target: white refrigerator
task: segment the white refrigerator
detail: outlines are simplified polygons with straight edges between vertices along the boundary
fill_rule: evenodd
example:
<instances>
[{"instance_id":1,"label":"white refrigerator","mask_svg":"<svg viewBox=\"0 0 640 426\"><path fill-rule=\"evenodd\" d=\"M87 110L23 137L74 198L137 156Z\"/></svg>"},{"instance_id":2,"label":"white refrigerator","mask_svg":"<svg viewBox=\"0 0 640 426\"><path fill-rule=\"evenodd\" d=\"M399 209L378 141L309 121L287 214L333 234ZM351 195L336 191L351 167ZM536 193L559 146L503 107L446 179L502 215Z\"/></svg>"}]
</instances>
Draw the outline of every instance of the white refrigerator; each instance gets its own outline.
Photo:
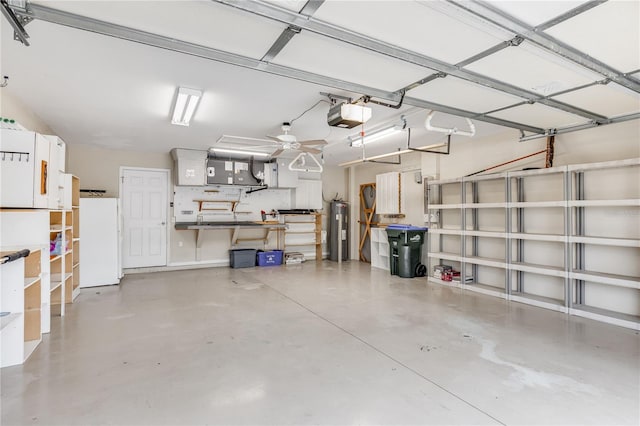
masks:
<instances>
[{"instance_id":1,"label":"white refrigerator","mask_svg":"<svg viewBox=\"0 0 640 426\"><path fill-rule=\"evenodd\" d=\"M120 248L120 233L119 200L115 198L80 198L80 287L90 287L119 284L122 274Z\"/></svg>"}]
</instances>

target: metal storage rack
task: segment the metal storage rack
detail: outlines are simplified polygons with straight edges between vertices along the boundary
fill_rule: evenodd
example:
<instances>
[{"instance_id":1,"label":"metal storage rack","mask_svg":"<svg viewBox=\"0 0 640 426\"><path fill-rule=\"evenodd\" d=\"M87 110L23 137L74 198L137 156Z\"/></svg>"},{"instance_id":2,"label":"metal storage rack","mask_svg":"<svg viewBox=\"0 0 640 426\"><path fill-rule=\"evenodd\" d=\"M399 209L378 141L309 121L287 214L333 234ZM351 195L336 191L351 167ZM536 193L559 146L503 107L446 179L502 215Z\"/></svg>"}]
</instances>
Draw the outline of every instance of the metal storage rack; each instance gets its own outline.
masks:
<instances>
[{"instance_id":1,"label":"metal storage rack","mask_svg":"<svg viewBox=\"0 0 640 426\"><path fill-rule=\"evenodd\" d=\"M567 203L574 220L569 234L570 260L569 278L571 283L569 308L572 314L639 329L640 313L638 308L640 297L640 215L640 159L569 166L571 196ZM617 294L619 298L629 302L624 306L612 306L606 299L612 294ZM606 191L591 190L594 185L605 187Z\"/></svg>"},{"instance_id":2,"label":"metal storage rack","mask_svg":"<svg viewBox=\"0 0 640 426\"><path fill-rule=\"evenodd\" d=\"M511 172L427 182L428 212L431 224L428 236L428 269L431 276L435 264L447 264L460 271L464 280L448 282L429 277L429 281L633 328L640 329L640 226L640 158L621 161ZM606 301L612 292L616 289L616 301Z\"/></svg>"}]
</instances>

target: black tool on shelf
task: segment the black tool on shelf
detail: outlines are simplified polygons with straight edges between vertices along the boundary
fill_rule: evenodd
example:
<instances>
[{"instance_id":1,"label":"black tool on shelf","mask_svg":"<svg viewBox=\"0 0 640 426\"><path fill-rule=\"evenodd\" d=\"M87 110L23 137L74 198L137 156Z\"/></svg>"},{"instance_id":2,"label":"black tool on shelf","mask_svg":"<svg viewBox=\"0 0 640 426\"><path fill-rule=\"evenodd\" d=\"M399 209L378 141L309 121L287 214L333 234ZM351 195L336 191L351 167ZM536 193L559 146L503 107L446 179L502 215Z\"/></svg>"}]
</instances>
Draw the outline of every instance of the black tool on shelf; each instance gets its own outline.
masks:
<instances>
[{"instance_id":1,"label":"black tool on shelf","mask_svg":"<svg viewBox=\"0 0 640 426\"><path fill-rule=\"evenodd\" d=\"M25 249L0 257L0 264L3 264L11 262L16 260L20 258L29 256L31 250Z\"/></svg>"}]
</instances>

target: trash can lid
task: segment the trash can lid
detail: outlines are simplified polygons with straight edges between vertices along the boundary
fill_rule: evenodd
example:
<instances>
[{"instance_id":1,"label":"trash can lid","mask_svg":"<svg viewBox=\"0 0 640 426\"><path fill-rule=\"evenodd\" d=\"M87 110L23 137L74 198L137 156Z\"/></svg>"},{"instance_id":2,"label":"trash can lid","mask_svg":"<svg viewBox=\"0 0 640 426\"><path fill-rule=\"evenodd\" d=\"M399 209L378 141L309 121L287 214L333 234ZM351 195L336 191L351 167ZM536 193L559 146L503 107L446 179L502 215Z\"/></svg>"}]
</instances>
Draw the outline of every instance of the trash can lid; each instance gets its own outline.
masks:
<instances>
[{"instance_id":1,"label":"trash can lid","mask_svg":"<svg viewBox=\"0 0 640 426\"><path fill-rule=\"evenodd\" d=\"M399 230L421 231L426 231L429 229L426 227L420 227L411 225L401 224L392 224L386 227L388 228L386 229Z\"/></svg>"}]
</instances>

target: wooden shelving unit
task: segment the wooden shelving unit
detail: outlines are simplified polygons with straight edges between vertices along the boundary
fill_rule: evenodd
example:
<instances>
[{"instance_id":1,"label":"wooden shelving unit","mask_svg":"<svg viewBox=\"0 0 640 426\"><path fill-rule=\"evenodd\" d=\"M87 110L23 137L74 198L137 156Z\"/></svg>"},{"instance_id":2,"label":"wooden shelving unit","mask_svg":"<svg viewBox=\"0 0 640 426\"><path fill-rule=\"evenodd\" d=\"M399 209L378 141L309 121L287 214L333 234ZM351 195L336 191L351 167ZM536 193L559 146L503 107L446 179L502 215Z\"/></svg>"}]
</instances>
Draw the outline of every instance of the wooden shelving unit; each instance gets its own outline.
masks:
<instances>
[{"instance_id":1,"label":"wooden shelving unit","mask_svg":"<svg viewBox=\"0 0 640 426\"><path fill-rule=\"evenodd\" d=\"M322 213L312 213L310 214L281 214L282 221L287 227L284 232L284 248L285 252L290 248L310 248L314 247L315 254L315 258L318 262L322 260Z\"/></svg>"},{"instance_id":2,"label":"wooden shelving unit","mask_svg":"<svg viewBox=\"0 0 640 426\"><path fill-rule=\"evenodd\" d=\"M43 303L42 296L41 263L42 249L32 249L28 256L0 266L1 287L0 312L10 312L8 316L0 317L0 333L1 367L22 364L31 354L42 340L42 309ZM2 255L11 253L11 251L2 251Z\"/></svg>"},{"instance_id":3,"label":"wooden shelving unit","mask_svg":"<svg viewBox=\"0 0 640 426\"><path fill-rule=\"evenodd\" d=\"M49 241L55 241L60 234L59 251L52 252L50 256L50 298L52 306L58 306L60 315L65 315L65 304L73 302L80 292L80 265L79 252L80 246L79 223L80 218L79 199L79 179L72 175L71 184L71 209L65 210L49 210Z\"/></svg>"},{"instance_id":4,"label":"wooden shelving unit","mask_svg":"<svg viewBox=\"0 0 640 426\"><path fill-rule=\"evenodd\" d=\"M72 216L73 220L72 229L72 275L71 290L68 299L72 301L78 296L80 287L80 206L80 187L79 178L72 176Z\"/></svg>"}]
</instances>

